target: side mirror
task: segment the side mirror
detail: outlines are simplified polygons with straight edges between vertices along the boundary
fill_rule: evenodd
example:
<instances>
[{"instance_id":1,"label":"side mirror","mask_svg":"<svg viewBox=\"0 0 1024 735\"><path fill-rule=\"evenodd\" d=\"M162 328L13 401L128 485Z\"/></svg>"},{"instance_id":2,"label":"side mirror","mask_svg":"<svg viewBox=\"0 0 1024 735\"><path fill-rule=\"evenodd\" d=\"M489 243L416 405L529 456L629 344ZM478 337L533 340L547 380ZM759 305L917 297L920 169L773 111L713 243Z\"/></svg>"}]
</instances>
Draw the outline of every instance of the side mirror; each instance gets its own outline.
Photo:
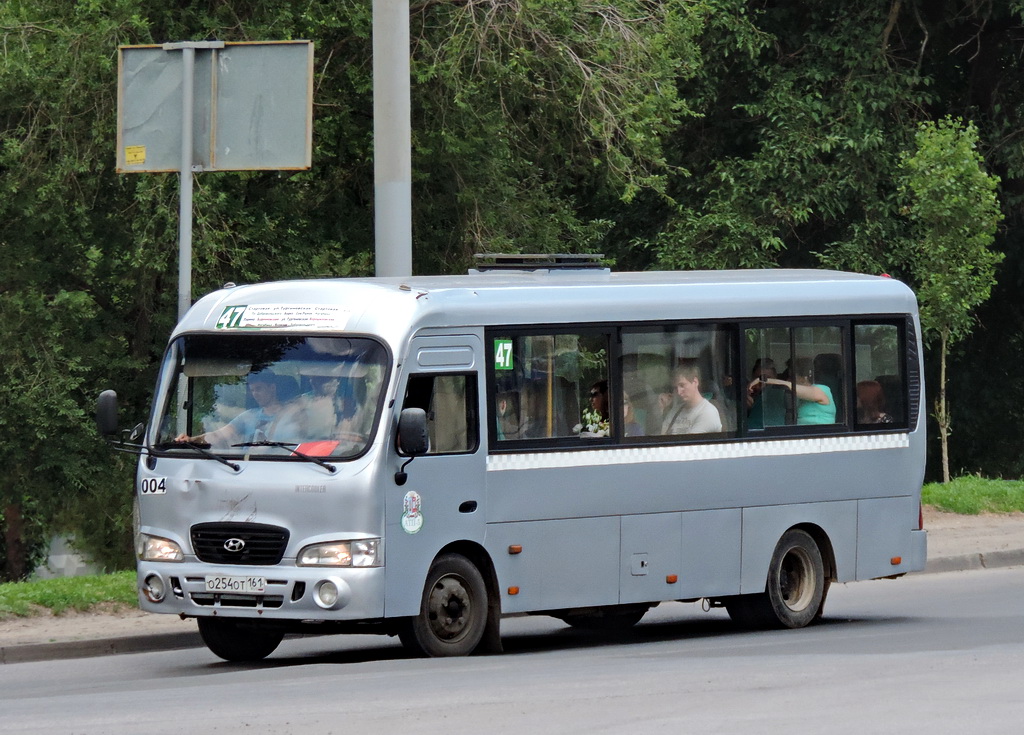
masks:
<instances>
[{"instance_id":1,"label":"side mirror","mask_svg":"<svg viewBox=\"0 0 1024 735\"><path fill-rule=\"evenodd\" d=\"M398 433L399 449L403 455L412 457L419 456L427 453L429 446L426 411L419 408L407 408L402 410L399 420Z\"/></svg>"},{"instance_id":2,"label":"side mirror","mask_svg":"<svg viewBox=\"0 0 1024 735\"><path fill-rule=\"evenodd\" d=\"M116 392L112 390L105 390L98 397L95 417L98 430L101 435L109 438L115 436L118 431L118 401Z\"/></svg>"}]
</instances>

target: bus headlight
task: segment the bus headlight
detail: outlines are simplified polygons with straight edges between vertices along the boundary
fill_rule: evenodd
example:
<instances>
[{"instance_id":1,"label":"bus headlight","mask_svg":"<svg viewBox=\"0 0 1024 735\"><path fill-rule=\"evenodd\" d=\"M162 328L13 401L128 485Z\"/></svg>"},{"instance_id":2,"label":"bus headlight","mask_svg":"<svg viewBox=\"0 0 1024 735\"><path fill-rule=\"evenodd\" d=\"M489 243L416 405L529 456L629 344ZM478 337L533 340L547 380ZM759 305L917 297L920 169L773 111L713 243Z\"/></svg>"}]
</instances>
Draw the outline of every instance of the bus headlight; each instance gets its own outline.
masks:
<instances>
[{"instance_id":1,"label":"bus headlight","mask_svg":"<svg viewBox=\"0 0 1024 735\"><path fill-rule=\"evenodd\" d=\"M183 560L183 553L181 547L175 542L165 538L139 533L136 540L136 552L139 559L145 561L179 562Z\"/></svg>"},{"instance_id":2,"label":"bus headlight","mask_svg":"<svg viewBox=\"0 0 1024 735\"><path fill-rule=\"evenodd\" d=\"M379 566L378 559L379 539L364 539L351 541L322 543L308 546L302 549L298 555L297 564L301 566L330 566L353 567L370 567Z\"/></svg>"}]
</instances>

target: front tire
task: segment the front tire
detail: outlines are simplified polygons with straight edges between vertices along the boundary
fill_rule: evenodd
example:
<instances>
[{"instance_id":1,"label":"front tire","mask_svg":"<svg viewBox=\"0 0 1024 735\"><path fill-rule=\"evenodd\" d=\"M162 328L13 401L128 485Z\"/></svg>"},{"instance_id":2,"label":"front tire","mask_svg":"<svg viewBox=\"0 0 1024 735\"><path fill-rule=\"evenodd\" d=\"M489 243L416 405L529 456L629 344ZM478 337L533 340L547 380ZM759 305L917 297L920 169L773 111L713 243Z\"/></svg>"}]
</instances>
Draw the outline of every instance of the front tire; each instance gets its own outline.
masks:
<instances>
[{"instance_id":1,"label":"front tire","mask_svg":"<svg viewBox=\"0 0 1024 735\"><path fill-rule=\"evenodd\" d=\"M212 653L225 660L233 662L253 662L262 660L272 653L278 647L284 636L283 630L271 628L252 622L241 620L212 617L199 617L197 621L200 634L203 641Z\"/></svg>"},{"instance_id":2,"label":"front tire","mask_svg":"<svg viewBox=\"0 0 1024 735\"><path fill-rule=\"evenodd\" d=\"M776 546L770 563L765 592L735 597L725 602L730 618L742 626L756 628L803 628L821 616L828 588L821 552L813 538L804 530L792 529L785 533Z\"/></svg>"},{"instance_id":3,"label":"front tire","mask_svg":"<svg viewBox=\"0 0 1024 735\"><path fill-rule=\"evenodd\" d=\"M431 566L424 587L419 614L407 620L398 636L405 647L414 654L435 657L461 656L468 655L476 649L483 637L487 621L488 596L484 579L475 565L463 556L456 554L446 554L437 558Z\"/></svg>"}]
</instances>

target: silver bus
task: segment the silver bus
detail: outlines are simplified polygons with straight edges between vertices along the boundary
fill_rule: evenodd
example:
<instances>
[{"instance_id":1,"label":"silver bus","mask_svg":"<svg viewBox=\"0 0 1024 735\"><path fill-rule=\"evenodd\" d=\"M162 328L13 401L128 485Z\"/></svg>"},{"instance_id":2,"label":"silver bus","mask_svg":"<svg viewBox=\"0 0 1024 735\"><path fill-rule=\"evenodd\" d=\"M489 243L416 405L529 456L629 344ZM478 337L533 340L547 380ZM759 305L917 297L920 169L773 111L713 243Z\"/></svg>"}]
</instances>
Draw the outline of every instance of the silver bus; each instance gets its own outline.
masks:
<instances>
[{"instance_id":1,"label":"silver bus","mask_svg":"<svg viewBox=\"0 0 1024 735\"><path fill-rule=\"evenodd\" d=\"M631 626L660 601L690 601L723 608L742 626L800 628L821 617L830 583L899 576L924 567L927 548L919 504L926 452L920 331L915 295L903 283L884 277L809 270L615 273L569 261L500 258L463 276L314 280L225 287L199 300L174 329L160 370L152 414L138 447L136 543L140 604L145 611L194 617L210 651L227 660L258 660L270 654L287 633L378 632L398 635L405 646L420 655L443 656L501 650L500 620L510 614L549 614L573 626L609 630ZM102 433L116 434L116 393L101 394L97 414Z\"/></svg>"}]
</instances>

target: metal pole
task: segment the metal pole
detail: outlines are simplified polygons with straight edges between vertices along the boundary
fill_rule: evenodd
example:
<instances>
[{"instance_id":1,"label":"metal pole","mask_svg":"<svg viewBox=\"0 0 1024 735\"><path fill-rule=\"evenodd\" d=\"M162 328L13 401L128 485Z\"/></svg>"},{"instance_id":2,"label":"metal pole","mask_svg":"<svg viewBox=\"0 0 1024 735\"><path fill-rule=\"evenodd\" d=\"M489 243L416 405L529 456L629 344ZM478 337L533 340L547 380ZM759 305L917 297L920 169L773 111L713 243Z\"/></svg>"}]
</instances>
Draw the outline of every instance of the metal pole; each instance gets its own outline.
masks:
<instances>
[{"instance_id":1,"label":"metal pole","mask_svg":"<svg viewBox=\"0 0 1024 735\"><path fill-rule=\"evenodd\" d=\"M196 168L193 161L194 93L194 77L196 49L211 50L224 48L224 42L219 41L165 43L161 47L166 51L182 51L182 98L181 153L179 168L179 251L178 322L192 305L192 245L193 173Z\"/></svg>"},{"instance_id":2,"label":"metal pole","mask_svg":"<svg viewBox=\"0 0 1024 735\"><path fill-rule=\"evenodd\" d=\"M411 171L410 77L409 48L409 0L373 0L373 81L375 205L374 203L376 276L408 276L412 274Z\"/></svg>"},{"instance_id":3,"label":"metal pole","mask_svg":"<svg viewBox=\"0 0 1024 735\"><path fill-rule=\"evenodd\" d=\"M182 140L181 159L179 172L180 182L179 215L179 279L178 302L178 322L181 320L192 304L192 287L191 280L192 258L192 211L193 189L192 155L193 141L193 92L194 82L195 48L185 46L182 50Z\"/></svg>"}]
</instances>

